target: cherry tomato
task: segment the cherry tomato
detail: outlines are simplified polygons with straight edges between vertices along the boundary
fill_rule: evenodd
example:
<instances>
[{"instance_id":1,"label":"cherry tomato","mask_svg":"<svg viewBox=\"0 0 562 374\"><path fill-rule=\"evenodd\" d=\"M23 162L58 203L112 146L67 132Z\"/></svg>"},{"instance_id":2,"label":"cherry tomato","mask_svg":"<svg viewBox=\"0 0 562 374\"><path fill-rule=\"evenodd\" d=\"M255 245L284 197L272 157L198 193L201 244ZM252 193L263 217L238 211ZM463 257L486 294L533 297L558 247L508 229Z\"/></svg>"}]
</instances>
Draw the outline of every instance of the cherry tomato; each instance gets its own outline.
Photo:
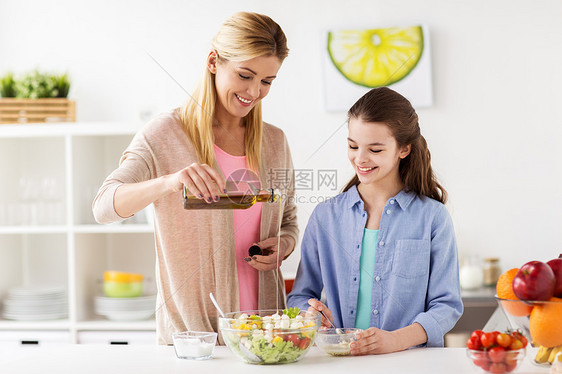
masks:
<instances>
[{"instance_id":1,"label":"cherry tomato","mask_svg":"<svg viewBox=\"0 0 562 374\"><path fill-rule=\"evenodd\" d=\"M485 333L481 330L475 330L472 332L470 337L475 337L480 340L482 335Z\"/></svg>"},{"instance_id":2,"label":"cherry tomato","mask_svg":"<svg viewBox=\"0 0 562 374\"><path fill-rule=\"evenodd\" d=\"M310 344L311 339L309 338L302 338L299 345L300 349L304 350L308 348Z\"/></svg>"},{"instance_id":3,"label":"cherry tomato","mask_svg":"<svg viewBox=\"0 0 562 374\"><path fill-rule=\"evenodd\" d=\"M528 343L528 339L519 331L515 331L511 332L511 334L512 337L520 340L524 348L526 347Z\"/></svg>"},{"instance_id":4,"label":"cherry tomato","mask_svg":"<svg viewBox=\"0 0 562 374\"><path fill-rule=\"evenodd\" d=\"M505 333L501 333L497 335L496 340L498 345L502 347L506 348L510 346L512 341L512 337L509 335Z\"/></svg>"},{"instance_id":5,"label":"cherry tomato","mask_svg":"<svg viewBox=\"0 0 562 374\"><path fill-rule=\"evenodd\" d=\"M499 363L503 362L506 355L506 351L504 347L497 346L489 349L487 353L488 353L488 356L493 363Z\"/></svg>"},{"instance_id":6,"label":"cherry tomato","mask_svg":"<svg viewBox=\"0 0 562 374\"><path fill-rule=\"evenodd\" d=\"M512 371L516 368L517 364L517 362L516 361L511 363L507 362L506 363L505 371L507 372L511 372Z\"/></svg>"},{"instance_id":7,"label":"cherry tomato","mask_svg":"<svg viewBox=\"0 0 562 374\"><path fill-rule=\"evenodd\" d=\"M504 363L497 363L495 362L491 364L489 370L492 373L497 374L501 374L505 372L506 371L506 367Z\"/></svg>"},{"instance_id":8,"label":"cherry tomato","mask_svg":"<svg viewBox=\"0 0 562 374\"><path fill-rule=\"evenodd\" d=\"M294 334L287 334L286 337L286 341L288 342L292 342L295 347L300 345L300 339L298 335Z\"/></svg>"},{"instance_id":9,"label":"cherry tomato","mask_svg":"<svg viewBox=\"0 0 562 374\"><path fill-rule=\"evenodd\" d=\"M478 366L487 371L490 365L490 361L488 357L487 358L487 353L483 351L479 352L475 352L474 355L473 363L477 366Z\"/></svg>"},{"instance_id":10,"label":"cherry tomato","mask_svg":"<svg viewBox=\"0 0 562 374\"><path fill-rule=\"evenodd\" d=\"M480 350L482 347L482 345L479 337L475 336L471 336L467 341L466 345L468 349L475 350Z\"/></svg>"},{"instance_id":11,"label":"cherry tomato","mask_svg":"<svg viewBox=\"0 0 562 374\"><path fill-rule=\"evenodd\" d=\"M523 348L523 344L521 340L517 338L513 338L512 336L512 340L511 343L509 347L510 350L518 350Z\"/></svg>"},{"instance_id":12,"label":"cherry tomato","mask_svg":"<svg viewBox=\"0 0 562 374\"><path fill-rule=\"evenodd\" d=\"M483 347L486 348L492 347L496 342L496 337L498 334L497 330L493 332L488 332L484 333L481 337L481 342Z\"/></svg>"}]
</instances>

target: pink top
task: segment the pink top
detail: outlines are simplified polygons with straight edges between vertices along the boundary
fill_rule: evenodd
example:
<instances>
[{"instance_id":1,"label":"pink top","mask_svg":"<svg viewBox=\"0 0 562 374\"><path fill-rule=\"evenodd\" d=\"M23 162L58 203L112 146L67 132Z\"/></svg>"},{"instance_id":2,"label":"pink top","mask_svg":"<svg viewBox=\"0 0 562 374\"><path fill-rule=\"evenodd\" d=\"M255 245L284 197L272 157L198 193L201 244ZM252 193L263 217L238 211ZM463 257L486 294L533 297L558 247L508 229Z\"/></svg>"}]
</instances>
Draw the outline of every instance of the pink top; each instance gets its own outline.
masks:
<instances>
[{"instance_id":1,"label":"pink top","mask_svg":"<svg viewBox=\"0 0 562 374\"><path fill-rule=\"evenodd\" d=\"M236 252L236 260L238 275L240 310L254 310L258 309L258 298L259 284L258 271L243 260L249 256L248 250L254 243L259 242L260 236L260 226L262 203L258 203L247 209L237 209L233 210L234 217L234 237ZM242 170L247 170L246 156L234 156L227 153L214 144L216 160L224 175L226 180L237 181L241 180L240 175L246 174Z\"/></svg>"}]
</instances>

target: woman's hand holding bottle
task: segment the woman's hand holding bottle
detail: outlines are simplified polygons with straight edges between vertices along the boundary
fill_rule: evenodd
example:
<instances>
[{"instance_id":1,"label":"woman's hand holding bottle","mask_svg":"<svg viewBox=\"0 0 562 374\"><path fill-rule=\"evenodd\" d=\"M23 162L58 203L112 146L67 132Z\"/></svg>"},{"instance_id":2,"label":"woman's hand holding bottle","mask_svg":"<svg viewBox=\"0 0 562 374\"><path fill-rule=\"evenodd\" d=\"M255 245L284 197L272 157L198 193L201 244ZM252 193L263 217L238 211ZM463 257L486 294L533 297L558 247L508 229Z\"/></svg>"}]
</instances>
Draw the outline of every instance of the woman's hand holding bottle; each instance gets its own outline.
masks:
<instances>
[{"instance_id":1,"label":"woman's hand holding bottle","mask_svg":"<svg viewBox=\"0 0 562 374\"><path fill-rule=\"evenodd\" d=\"M169 185L172 193L173 192L181 191L184 185L192 195L204 200L209 203L213 201L218 201L219 195L223 194L226 189L226 183L224 178L213 168L206 164L192 163L191 165L177 172L171 176Z\"/></svg>"}]
</instances>

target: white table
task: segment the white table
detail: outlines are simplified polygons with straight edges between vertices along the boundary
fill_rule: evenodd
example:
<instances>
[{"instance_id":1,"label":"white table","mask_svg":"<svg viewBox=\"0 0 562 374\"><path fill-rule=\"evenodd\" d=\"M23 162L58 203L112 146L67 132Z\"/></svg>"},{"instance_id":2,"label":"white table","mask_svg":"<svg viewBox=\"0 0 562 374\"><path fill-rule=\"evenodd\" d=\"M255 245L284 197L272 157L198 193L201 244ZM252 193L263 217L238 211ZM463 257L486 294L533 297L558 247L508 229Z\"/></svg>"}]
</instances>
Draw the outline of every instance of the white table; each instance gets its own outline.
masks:
<instances>
[{"instance_id":1,"label":"white table","mask_svg":"<svg viewBox=\"0 0 562 374\"><path fill-rule=\"evenodd\" d=\"M92 345L57 345L55 346L41 346L0 347L0 374L31 373L54 373L58 374L69 373L124 374L161 373L168 374L177 373L218 374L289 373L293 374L304 373L340 374L359 373L425 373L429 374L444 373L452 374L465 373L477 373L472 364L466 356L465 348L424 348L383 355L355 357L330 357L314 346L299 362L282 365L249 365L240 361L224 346L216 347L213 358L205 361L179 360L176 355L172 346L132 346ZM527 356L515 374L548 374L549 370L534 366Z\"/></svg>"}]
</instances>

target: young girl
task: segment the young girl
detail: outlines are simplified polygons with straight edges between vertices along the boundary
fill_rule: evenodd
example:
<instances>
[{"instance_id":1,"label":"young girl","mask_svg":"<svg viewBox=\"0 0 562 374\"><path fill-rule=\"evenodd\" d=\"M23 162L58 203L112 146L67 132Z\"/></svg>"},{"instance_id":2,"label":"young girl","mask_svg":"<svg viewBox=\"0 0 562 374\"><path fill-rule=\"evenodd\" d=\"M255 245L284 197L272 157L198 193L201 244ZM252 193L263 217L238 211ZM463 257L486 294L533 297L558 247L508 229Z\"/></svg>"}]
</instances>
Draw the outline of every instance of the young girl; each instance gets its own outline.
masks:
<instances>
[{"instance_id":1,"label":"young girl","mask_svg":"<svg viewBox=\"0 0 562 374\"><path fill-rule=\"evenodd\" d=\"M420 133L417 114L407 99L390 89L384 87L372 90L357 101L348 112L348 156L356 174L339 195L317 206L311 217L303 237L301 259L293 289L288 299L288 305L322 311L339 327L357 327L365 330L357 334L358 340L351 345L353 355L389 353L420 345L431 347L443 347L443 336L455 325L463 310L460 293L457 250L452 221L444 205L447 196L445 190L436 180L430 164L430 154L425 140ZM326 296L325 303L319 301L323 290ZM323 319L322 324L328 327L328 322Z\"/></svg>"}]
</instances>

